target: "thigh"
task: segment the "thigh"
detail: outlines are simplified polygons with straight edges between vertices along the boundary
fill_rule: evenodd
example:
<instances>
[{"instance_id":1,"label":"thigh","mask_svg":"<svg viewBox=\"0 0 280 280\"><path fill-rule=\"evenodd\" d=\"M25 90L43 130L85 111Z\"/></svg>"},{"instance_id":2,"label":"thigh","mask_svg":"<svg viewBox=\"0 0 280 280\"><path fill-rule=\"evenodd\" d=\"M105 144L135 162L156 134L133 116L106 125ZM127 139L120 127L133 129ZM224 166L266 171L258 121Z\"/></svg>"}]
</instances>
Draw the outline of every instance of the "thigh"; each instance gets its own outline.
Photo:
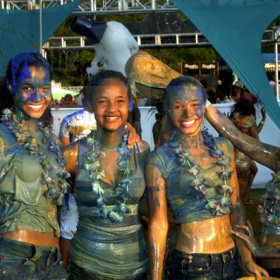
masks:
<instances>
[{"instance_id":1,"label":"thigh","mask_svg":"<svg viewBox=\"0 0 280 280\"><path fill-rule=\"evenodd\" d=\"M15 243L6 240L0 237L0 280L9 280L13 279L17 280L34 279L35 273L36 275L36 270L34 266L26 265L26 259L31 256L19 247L15 246Z\"/></svg>"}]
</instances>

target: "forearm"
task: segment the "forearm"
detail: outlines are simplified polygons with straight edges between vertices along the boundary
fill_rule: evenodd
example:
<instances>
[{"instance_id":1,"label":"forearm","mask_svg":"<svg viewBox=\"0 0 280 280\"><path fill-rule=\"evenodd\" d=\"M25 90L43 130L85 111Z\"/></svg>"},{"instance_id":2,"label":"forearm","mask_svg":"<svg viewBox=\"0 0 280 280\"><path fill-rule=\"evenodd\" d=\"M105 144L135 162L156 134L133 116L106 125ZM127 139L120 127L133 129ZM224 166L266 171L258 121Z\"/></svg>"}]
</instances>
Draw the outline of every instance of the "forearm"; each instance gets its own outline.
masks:
<instances>
[{"instance_id":1,"label":"forearm","mask_svg":"<svg viewBox=\"0 0 280 280\"><path fill-rule=\"evenodd\" d=\"M276 171L280 169L280 149L271 145L262 143L256 139L238 130L232 122L224 115L216 110L216 108L212 105L207 106L206 118L214 127L220 134L229 139L236 148L244 153L251 158L273 170Z\"/></svg>"},{"instance_id":2,"label":"forearm","mask_svg":"<svg viewBox=\"0 0 280 280\"><path fill-rule=\"evenodd\" d=\"M234 230L238 230L239 229L235 226L238 225L247 225L246 221L247 221L245 210L243 205L239 199L235 205L232 208L230 217L232 226ZM253 257L251 252L249 248L247 246L245 241L241 239L237 238L235 238L235 242L238 249L239 255L243 266L246 266L246 262L250 262L253 261Z\"/></svg>"},{"instance_id":3,"label":"forearm","mask_svg":"<svg viewBox=\"0 0 280 280\"><path fill-rule=\"evenodd\" d=\"M163 273L164 259L166 247L167 233L168 229L164 226L157 225L153 225L152 222L149 227L148 235L149 247L150 270L151 276L151 280L161 280L163 277Z\"/></svg>"}]
</instances>

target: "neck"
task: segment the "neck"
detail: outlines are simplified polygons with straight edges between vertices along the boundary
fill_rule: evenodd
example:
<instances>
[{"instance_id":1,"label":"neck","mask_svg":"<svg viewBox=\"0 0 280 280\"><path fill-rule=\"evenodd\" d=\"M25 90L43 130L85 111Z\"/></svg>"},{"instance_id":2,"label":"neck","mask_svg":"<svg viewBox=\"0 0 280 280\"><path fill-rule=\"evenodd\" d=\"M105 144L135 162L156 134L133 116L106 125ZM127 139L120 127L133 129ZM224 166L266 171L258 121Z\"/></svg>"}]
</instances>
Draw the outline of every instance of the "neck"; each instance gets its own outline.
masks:
<instances>
[{"instance_id":1,"label":"neck","mask_svg":"<svg viewBox=\"0 0 280 280\"><path fill-rule=\"evenodd\" d=\"M102 146L108 148L115 148L119 145L122 140L122 132L123 128L120 129L116 131L108 131L102 128L98 127L97 130L96 134L97 138Z\"/></svg>"},{"instance_id":2,"label":"neck","mask_svg":"<svg viewBox=\"0 0 280 280\"><path fill-rule=\"evenodd\" d=\"M186 135L182 133L181 132L176 130L173 134L174 138L174 140L185 147L189 147L198 148L202 146L200 145L204 145L204 140L202 135L200 131L198 134L191 136Z\"/></svg>"},{"instance_id":3,"label":"neck","mask_svg":"<svg viewBox=\"0 0 280 280\"><path fill-rule=\"evenodd\" d=\"M39 130L38 129L39 127L38 120L34 119L31 118L22 112L21 110L15 109L15 114L21 122L24 130L33 131Z\"/></svg>"}]
</instances>

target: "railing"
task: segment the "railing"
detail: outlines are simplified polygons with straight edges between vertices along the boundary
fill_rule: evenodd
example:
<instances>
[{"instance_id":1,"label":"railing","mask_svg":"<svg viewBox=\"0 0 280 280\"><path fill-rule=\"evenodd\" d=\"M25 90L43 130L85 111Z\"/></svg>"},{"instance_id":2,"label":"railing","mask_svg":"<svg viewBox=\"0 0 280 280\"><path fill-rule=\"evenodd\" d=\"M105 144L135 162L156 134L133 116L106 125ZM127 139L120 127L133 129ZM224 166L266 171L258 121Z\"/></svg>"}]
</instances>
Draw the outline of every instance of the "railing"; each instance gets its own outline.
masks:
<instances>
[{"instance_id":1,"label":"railing","mask_svg":"<svg viewBox=\"0 0 280 280\"><path fill-rule=\"evenodd\" d=\"M210 45L209 41L205 37L202 33L198 32L192 33L166 34L143 34L133 35L139 47L164 47L187 46L203 46ZM86 37L80 36L64 36L60 37L51 37L48 42L47 41L42 48L46 50L51 49L92 49L95 47L91 43ZM274 42L274 30L266 30L262 43Z\"/></svg>"}]
</instances>

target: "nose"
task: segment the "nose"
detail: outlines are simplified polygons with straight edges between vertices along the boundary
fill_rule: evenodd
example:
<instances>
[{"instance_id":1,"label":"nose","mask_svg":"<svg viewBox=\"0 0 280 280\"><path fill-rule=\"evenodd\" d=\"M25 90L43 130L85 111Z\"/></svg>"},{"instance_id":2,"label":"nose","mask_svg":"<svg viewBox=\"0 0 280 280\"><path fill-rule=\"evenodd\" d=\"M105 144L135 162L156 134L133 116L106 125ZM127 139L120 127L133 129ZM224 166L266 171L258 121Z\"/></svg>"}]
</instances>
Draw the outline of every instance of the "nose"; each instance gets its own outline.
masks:
<instances>
[{"instance_id":1,"label":"nose","mask_svg":"<svg viewBox=\"0 0 280 280\"><path fill-rule=\"evenodd\" d=\"M109 102L108 105L108 111L110 111L111 112L116 110L116 106L115 102Z\"/></svg>"},{"instance_id":2,"label":"nose","mask_svg":"<svg viewBox=\"0 0 280 280\"><path fill-rule=\"evenodd\" d=\"M194 115L194 111L193 106L192 106L189 104L188 103L184 109L183 113L183 117L192 117Z\"/></svg>"},{"instance_id":3,"label":"nose","mask_svg":"<svg viewBox=\"0 0 280 280\"><path fill-rule=\"evenodd\" d=\"M38 90L38 88L35 88L34 91L35 92L31 94L31 99L30 97L31 102L35 102L33 103L40 102L42 99L42 97Z\"/></svg>"}]
</instances>

